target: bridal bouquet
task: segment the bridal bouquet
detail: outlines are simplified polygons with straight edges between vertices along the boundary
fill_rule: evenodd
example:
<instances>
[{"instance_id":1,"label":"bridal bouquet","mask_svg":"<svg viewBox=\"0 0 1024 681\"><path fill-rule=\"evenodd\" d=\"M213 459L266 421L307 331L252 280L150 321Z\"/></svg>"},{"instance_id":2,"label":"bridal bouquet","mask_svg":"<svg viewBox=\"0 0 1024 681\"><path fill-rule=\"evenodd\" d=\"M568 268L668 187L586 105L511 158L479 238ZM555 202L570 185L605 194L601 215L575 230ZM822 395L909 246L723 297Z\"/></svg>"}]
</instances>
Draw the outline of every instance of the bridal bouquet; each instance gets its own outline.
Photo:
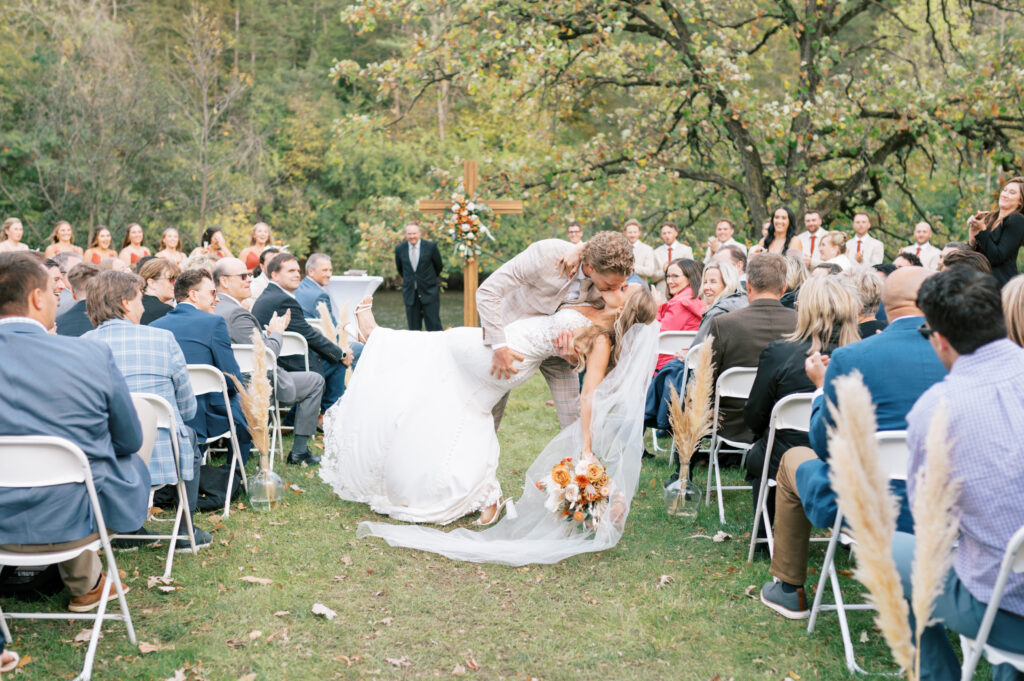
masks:
<instances>
[{"instance_id":1,"label":"bridal bouquet","mask_svg":"<svg viewBox=\"0 0 1024 681\"><path fill-rule=\"evenodd\" d=\"M589 529L596 528L609 509L609 499L612 495L613 484L604 466L596 461L589 462L581 461L574 464L572 457L566 457L553 467L550 475L536 483L537 488L548 493L545 508L569 521L577 522Z\"/></svg>"}]
</instances>

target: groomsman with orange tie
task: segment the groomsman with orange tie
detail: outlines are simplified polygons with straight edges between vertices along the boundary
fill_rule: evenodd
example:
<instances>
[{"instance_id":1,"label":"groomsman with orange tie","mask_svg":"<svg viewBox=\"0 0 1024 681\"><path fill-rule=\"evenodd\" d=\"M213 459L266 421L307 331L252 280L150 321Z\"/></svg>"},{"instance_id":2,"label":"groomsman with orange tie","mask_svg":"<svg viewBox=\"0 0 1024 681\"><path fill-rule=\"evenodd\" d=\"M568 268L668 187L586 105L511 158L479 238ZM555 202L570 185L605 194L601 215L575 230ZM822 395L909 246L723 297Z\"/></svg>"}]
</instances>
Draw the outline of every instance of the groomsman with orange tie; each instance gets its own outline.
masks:
<instances>
[{"instance_id":1,"label":"groomsman with orange tie","mask_svg":"<svg viewBox=\"0 0 1024 681\"><path fill-rule=\"evenodd\" d=\"M937 270L940 258L941 250L929 243L933 234L931 226L926 222L922 221L916 225L913 234L915 243L903 248L901 252L907 252L915 254L921 261L924 267L933 271Z\"/></svg>"},{"instance_id":2,"label":"groomsman with orange tie","mask_svg":"<svg viewBox=\"0 0 1024 681\"><path fill-rule=\"evenodd\" d=\"M815 210L808 210L804 215L805 231L796 236L801 242L805 264L810 268L825 260L821 251L822 242L829 232L821 228L822 221L820 213Z\"/></svg>"},{"instance_id":3,"label":"groomsman with orange tie","mask_svg":"<svg viewBox=\"0 0 1024 681\"><path fill-rule=\"evenodd\" d=\"M870 266L881 264L884 259L884 248L883 243L867 234L871 226L869 216L865 213L857 213L853 220L854 237L847 242L846 253L851 262Z\"/></svg>"},{"instance_id":4,"label":"groomsman with orange tie","mask_svg":"<svg viewBox=\"0 0 1024 681\"><path fill-rule=\"evenodd\" d=\"M677 259L694 259L693 252L690 247L677 241L678 229L674 223L666 222L660 226L660 236L664 243L653 250L658 273L651 278L660 294L667 300L667 289L664 277L668 264Z\"/></svg>"}]
</instances>

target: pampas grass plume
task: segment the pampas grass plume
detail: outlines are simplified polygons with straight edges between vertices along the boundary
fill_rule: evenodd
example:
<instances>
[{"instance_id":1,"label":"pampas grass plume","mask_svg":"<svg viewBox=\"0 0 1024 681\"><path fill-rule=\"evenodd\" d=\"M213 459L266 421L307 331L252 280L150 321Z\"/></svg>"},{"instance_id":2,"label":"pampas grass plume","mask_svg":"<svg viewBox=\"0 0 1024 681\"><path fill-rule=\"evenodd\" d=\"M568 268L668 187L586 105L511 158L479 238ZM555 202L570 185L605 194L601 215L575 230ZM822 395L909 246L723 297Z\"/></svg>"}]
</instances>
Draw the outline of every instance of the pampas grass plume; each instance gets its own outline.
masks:
<instances>
[{"instance_id":1,"label":"pampas grass plume","mask_svg":"<svg viewBox=\"0 0 1024 681\"><path fill-rule=\"evenodd\" d=\"M320 316L321 323L324 330L324 335L333 343L340 345L340 341L339 332L334 323L327 305L324 301L317 302L317 310Z\"/></svg>"},{"instance_id":2,"label":"pampas grass plume","mask_svg":"<svg viewBox=\"0 0 1024 681\"><path fill-rule=\"evenodd\" d=\"M247 387L243 387L235 376L228 374L236 386L252 439L252 444L260 453L261 468L265 470L269 469L270 430L269 421L269 410L272 394L272 388L268 375L269 368L266 357L266 347L259 329L254 329L252 337L253 355L253 369L249 378Z\"/></svg>"},{"instance_id":3,"label":"pampas grass plume","mask_svg":"<svg viewBox=\"0 0 1024 681\"><path fill-rule=\"evenodd\" d=\"M688 467L693 452L703 438L710 436L713 429L713 406L714 366L712 362L714 336L708 336L698 350L696 368L686 390L685 409L674 386L670 386L669 419L678 458L682 467Z\"/></svg>"},{"instance_id":4,"label":"pampas grass plume","mask_svg":"<svg viewBox=\"0 0 1024 681\"><path fill-rule=\"evenodd\" d=\"M889 479L882 466L875 438L876 424L871 396L858 371L835 380L838 408L829 404L836 426L830 433L830 480L838 498L838 505L850 527L857 545L854 575L869 590L868 599L877 609L875 620L897 663L907 670L914 669L914 650L909 622L909 607L904 597L900 579L892 554L892 540L897 527L898 503L889 488Z\"/></svg>"}]
</instances>

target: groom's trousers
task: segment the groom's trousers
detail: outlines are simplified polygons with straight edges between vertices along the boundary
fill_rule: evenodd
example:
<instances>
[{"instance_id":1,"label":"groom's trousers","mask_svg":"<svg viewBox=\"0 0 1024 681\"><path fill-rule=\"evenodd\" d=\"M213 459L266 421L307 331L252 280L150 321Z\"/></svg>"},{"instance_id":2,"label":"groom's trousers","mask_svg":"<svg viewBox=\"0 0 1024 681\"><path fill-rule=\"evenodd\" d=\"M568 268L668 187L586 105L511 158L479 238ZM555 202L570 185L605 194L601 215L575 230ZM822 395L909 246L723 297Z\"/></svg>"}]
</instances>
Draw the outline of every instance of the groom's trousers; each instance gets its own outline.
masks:
<instances>
[{"instance_id":1,"label":"groom's trousers","mask_svg":"<svg viewBox=\"0 0 1024 681\"><path fill-rule=\"evenodd\" d=\"M571 365L561 357L550 357L541 363L540 370L546 379L552 394L560 426L564 428L572 424L579 418L580 410L579 404L580 384L578 376ZM492 409L492 414L496 432L500 425L508 398L507 392Z\"/></svg>"}]
</instances>

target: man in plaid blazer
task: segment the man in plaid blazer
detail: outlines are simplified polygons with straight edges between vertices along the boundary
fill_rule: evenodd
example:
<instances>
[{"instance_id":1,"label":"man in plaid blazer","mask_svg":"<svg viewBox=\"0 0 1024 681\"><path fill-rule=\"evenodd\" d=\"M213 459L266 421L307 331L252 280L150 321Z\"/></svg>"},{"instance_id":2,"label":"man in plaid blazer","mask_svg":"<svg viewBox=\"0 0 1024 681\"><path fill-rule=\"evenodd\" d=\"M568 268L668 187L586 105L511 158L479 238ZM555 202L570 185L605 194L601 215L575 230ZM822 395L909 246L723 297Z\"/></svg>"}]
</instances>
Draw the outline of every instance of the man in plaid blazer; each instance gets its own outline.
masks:
<instances>
[{"instance_id":1,"label":"man in plaid blazer","mask_svg":"<svg viewBox=\"0 0 1024 681\"><path fill-rule=\"evenodd\" d=\"M608 231L599 233L580 247L556 238L533 243L527 249L504 264L487 278L479 288L476 296L485 345L493 350L492 375L507 379L515 372L514 362L523 357L505 344L504 327L515 320L532 316L553 314L563 305L592 304L600 308L603 304L602 293L624 289L627 277L633 272L633 252L631 244L622 234ZM539 366L552 392L560 425L565 428L579 418L579 381L567 359L572 354L570 337L563 337L557 342L564 357L551 357ZM507 396L494 407L495 427L500 424ZM581 262L577 272L576 262Z\"/></svg>"}]
</instances>

